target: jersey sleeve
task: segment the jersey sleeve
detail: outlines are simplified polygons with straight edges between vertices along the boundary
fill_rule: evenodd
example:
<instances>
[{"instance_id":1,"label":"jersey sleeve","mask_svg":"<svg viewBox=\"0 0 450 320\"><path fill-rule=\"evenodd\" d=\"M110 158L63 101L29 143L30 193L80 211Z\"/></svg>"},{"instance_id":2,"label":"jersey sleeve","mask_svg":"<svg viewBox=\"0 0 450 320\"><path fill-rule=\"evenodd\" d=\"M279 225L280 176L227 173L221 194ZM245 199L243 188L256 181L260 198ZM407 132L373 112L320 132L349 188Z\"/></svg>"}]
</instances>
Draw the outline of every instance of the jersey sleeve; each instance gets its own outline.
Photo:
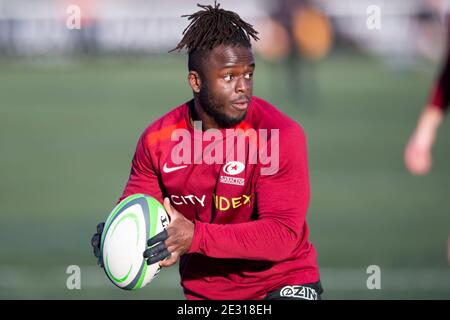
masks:
<instances>
[{"instance_id":1,"label":"jersey sleeve","mask_svg":"<svg viewBox=\"0 0 450 320\"><path fill-rule=\"evenodd\" d=\"M146 194L155 198L162 203L163 201L162 191L152 158L150 147L147 141L147 135L145 131L139 138L133 158L129 178L122 195L119 200L119 202L130 195L139 193Z\"/></svg>"},{"instance_id":2,"label":"jersey sleeve","mask_svg":"<svg viewBox=\"0 0 450 320\"><path fill-rule=\"evenodd\" d=\"M277 173L272 175L261 175L256 183L255 196L258 216L256 220L244 223L223 225L207 223L196 221L193 241L189 251L203 254L210 257L219 258L232 258L258 260L279 261L287 259L306 237L305 220L310 197L306 139L302 129L296 123L294 129L280 132L279 139L279 169Z\"/></svg>"},{"instance_id":3,"label":"jersey sleeve","mask_svg":"<svg viewBox=\"0 0 450 320\"><path fill-rule=\"evenodd\" d=\"M429 100L428 105L433 108L437 108L445 112L448 110L450 102L450 20L448 20L447 25L447 48L446 59L442 65L441 70L438 77L433 86Z\"/></svg>"}]
</instances>

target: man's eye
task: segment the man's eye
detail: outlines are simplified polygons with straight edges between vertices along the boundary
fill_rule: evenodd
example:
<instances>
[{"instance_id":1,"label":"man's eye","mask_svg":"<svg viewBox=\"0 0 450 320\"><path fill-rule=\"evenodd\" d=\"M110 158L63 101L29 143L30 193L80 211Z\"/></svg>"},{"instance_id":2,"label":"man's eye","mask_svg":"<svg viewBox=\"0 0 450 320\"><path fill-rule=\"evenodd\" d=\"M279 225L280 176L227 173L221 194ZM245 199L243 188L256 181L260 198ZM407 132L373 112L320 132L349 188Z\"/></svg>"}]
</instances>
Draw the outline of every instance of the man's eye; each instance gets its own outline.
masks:
<instances>
[{"instance_id":1,"label":"man's eye","mask_svg":"<svg viewBox=\"0 0 450 320\"><path fill-rule=\"evenodd\" d=\"M224 78L225 81L231 81L233 79L233 75L225 75Z\"/></svg>"},{"instance_id":2,"label":"man's eye","mask_svg":"<svg viewBox=\"0 0 450 320\"><path fill-rule=\"evenodd\" d=\"M253 73L249 73L245 75L245 78L248 79L252 79L253 77Z\"/></svg>"}]
</instances>

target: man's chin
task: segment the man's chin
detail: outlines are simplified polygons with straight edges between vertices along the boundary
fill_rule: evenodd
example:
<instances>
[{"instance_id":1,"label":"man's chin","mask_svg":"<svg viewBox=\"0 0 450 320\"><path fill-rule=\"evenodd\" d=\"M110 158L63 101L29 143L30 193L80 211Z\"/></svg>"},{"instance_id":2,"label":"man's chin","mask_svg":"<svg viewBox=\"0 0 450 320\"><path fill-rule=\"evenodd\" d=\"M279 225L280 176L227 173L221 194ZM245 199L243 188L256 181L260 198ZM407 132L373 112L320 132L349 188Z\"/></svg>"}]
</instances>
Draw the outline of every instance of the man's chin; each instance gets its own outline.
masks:
<instances>
[{"instance_id":1,"label":"man's chin","mask_svg":"<svg viewBox=\"0 0 450 320\"><path fill-rule=\"evenodd\" d=\"M232 110L231 107L227 107L231 109L227 110L232 114L228 114L224 112L219 111L213 108L204 108L204 111L211 117L212 117L217 124L220 128L230 128L234 127L239 124L245 119L247 114L247 110L240 111L236 112L236 110ZM224 111L225 108L221 110Z\"/></svg>"},{"instance_id":2,"label":"man's chin","mask_svg":"<svg viewBox=\"0 0 450 320\"><path fill-rule=\"evenodd\" d=\"M219 117L215 119L218 124L223 128L230 128L234 127L239 124L245 119L247 112L244 113L244 114L238 117L229 117L227 116Z\"/></svg>"}]
</instances>

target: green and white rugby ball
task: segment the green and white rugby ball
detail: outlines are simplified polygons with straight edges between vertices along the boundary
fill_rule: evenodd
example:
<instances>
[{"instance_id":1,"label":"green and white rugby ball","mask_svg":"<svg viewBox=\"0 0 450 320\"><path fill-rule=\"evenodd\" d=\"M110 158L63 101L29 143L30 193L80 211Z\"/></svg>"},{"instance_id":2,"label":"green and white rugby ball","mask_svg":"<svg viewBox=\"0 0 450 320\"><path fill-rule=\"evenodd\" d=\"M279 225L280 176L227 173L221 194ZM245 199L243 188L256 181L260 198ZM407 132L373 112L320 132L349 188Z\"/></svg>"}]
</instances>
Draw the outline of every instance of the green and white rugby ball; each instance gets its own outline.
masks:
<instances>
[{"instance_id":1,"label":"green and white rugby ball","mask_svg":"<svg viewBox=\"0 0 450 320\"><path fill-rule=\"evenodd\" d=\"M136 194L123 199L111 212L105 224L101 239L100 252L106 274L113 283L120 288L128 290L132 290L142 288L153 280L160 270L159 262L148 266L143 256L144 251L147 249L147 240L165 229L169 222L168 216L162 204L154 198L143 194Z\"/></svg>"}]
</instances>

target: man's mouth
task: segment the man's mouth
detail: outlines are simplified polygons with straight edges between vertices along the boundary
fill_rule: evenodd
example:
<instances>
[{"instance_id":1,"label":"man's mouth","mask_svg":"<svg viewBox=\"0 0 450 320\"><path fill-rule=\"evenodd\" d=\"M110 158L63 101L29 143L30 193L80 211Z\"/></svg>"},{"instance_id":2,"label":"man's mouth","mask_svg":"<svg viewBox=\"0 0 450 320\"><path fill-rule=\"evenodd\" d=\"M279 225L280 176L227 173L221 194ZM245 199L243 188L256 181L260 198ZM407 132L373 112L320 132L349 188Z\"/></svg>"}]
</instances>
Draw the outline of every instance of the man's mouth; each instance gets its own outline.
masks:
<instances>
[{"instance_id":1,"label":"man's mouth","mask_svg":"<svg viewBox=\"0 0 450 320\"><path fill-rule=\"evenodd\" d=\"M247 99L243 99L236 101L232 102L232 106L239 111L244 111L248 108L249 100Z\"/></svg>"}]
</instances>

